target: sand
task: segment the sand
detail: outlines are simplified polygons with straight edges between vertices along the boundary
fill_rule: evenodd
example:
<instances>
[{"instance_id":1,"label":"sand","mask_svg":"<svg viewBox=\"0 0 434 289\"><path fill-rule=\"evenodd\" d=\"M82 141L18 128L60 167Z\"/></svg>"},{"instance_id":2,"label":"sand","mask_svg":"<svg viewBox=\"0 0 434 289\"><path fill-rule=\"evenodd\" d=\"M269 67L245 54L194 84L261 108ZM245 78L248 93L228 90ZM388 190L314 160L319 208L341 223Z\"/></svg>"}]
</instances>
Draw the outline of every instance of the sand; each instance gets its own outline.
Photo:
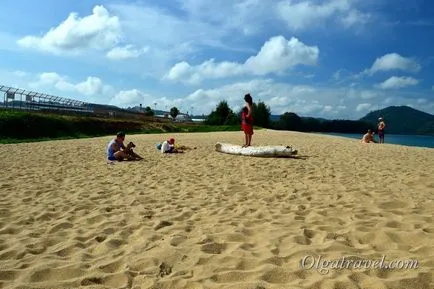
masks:
<instances>
[{"instance_id":1,"label":"sand","mask_svg":"<svg viewBox=\"0 0 434 289\"><path fill-rule=\"evenodd\" d=\"M322 135L262 130L254 132L253 145L292 145L299 150L299 158L270 159L236 156L215 152L214 145L217 141L242 144L242 132L172 134L180 144L197 148L178 155L162 155L155 148L155 142L166 139L169 135L127 135L126 141L133 141L137 144L136 152L146 158L140 162L106 163L106 146L111 137L5 145L0 145L1 160L0 199L0 288L301 288L322 289L355 288L434 288L434 149L360 143L356 140ZM391 269L348 267L317 266L311 269L301 267L301 260L306 256L321 256L321 260L330 262L338 259L379 261L384 255L386 260L417 260L418 268Z\"/></svg>"}]
</instances>

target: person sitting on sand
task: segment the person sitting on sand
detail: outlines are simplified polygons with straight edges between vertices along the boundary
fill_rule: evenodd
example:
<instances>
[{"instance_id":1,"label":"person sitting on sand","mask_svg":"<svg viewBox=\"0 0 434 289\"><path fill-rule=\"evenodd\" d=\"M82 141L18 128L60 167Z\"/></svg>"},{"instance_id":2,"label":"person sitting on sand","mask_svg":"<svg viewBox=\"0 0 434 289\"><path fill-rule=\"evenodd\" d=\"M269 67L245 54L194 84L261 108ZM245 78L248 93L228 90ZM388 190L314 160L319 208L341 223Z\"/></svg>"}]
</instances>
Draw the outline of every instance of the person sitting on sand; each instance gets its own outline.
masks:
<instances>
[{"instance_id":1,"label":"person sitting on sand","mask_svg":"<svg viewBox=\"0 0 434 289\"><path fill-rule=\"evenodd\" d=\"M108 160L111 161L123 161L125 158L130 159L133 157L127 152L127 147L125 147L124 143L123 143L125 139L125 133L121 131L117 133L116 137L110 141L107 147L107 152ZM138 155L134 153L134 158L140 159L144 159Z\"/></svg>"},{"instance_id":2,"label":"person sitting on sand","mask_svg":"<svg viewBox=\"0 0 434 289\"><path fill-rule=\"evenodd\" d=\"M376 143L375 139L374 138L371 130L369 128L367 132L362 138L361 141L363 143L369 143L371 142Z\"/></svg>"},{"instance_id":3,"label":"person sitting on sand","mask_svg":"<svg viewBox=\"0 0 434 289\"><path fill-rule=\"evenodd\" d=\"M173 137L168 140L164 141L161 146L161 153L183 153L183 151L181 151L175 148L175 140Z\"/></svg>"}]
</instances>

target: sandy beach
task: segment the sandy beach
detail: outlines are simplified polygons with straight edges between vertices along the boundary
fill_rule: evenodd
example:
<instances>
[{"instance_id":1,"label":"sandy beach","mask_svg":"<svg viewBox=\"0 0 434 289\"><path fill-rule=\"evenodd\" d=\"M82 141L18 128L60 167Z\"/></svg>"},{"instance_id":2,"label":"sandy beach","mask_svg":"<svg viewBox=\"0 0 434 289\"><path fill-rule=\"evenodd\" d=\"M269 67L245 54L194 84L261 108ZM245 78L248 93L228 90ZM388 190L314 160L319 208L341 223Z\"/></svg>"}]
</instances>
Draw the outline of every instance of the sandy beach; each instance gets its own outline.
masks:
<instances>
[{"instance_id":1,"label":"sandy beach","mask_svg":"<svg viewBox=\"0 0 434 289\"><path fill-rule=\"evenodd\" d=\"M254 133L252 145L293 145L299 152L299 158L259 158L229 155L214 151L215 142L242 144L244 135L240 132L151 135L126 135L126 141L136 142L136 152L146 159L139 162L125 162L108 165L106 161L106 146L112 137L1 145L0 214L0 288L213 288L254 289L267 288L354 289L358 288L393 289L434 288L434 149L390 145L362 144L357 140L323 135L261 130ZM380 260L384 255L386 263L395 260L417 260L418 268L388 269L371 266L364 268L332 268L330 261L344 258L348 260ZM163 155L155 149L155 143L173 135L179 144L197 148L178 155ZM303 258L308 263L320 255L324 267L302 268Z\"/></svg>"}]
</instances>

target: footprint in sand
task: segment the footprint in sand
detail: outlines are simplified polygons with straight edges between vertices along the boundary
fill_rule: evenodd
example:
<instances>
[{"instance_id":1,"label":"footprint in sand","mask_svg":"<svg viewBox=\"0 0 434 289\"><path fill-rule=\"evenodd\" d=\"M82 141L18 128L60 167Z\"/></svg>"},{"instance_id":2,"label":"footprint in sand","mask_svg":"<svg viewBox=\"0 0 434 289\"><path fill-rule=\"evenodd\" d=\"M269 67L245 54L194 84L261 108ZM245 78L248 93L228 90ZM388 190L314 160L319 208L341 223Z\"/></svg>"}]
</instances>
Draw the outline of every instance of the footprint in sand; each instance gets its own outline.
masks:
<instances>
[{"instance_id":1,"label":"footprint in sand","mask_svg":"<svg viewBox=\"0 0 434 289\"><path fill-rule=\"evenodd\" d=\"M174 246L175 247L179 245L184 242L187 238L188 237L184 236L178 235L180 236L173 236L170 241L170 245Z\"/></svg>"},{"instance_id":2,"label":"footprint in sand","mask_svg":"<svg viewBox=\"0 0 434 289\"><path fill-rule=\"evenodd\" d=\"M409 204L402 201L395 200L393 201L392 201L380 203L378 207L381 209L393 209L406 208L408 205Z\"/></svg>"},{"instance_id":3,"label":"footprint in sand","mask_svg":"<svg viewBox=\"0 0 434 289\"><path fill-rule=\"evenodd\" d=\"M172 271L172 267L169 265L163 262L159 265L159 270L158 275L159 277L163 277L167 275L170 275Z\"/></svg>"},{"instance_id":4,"label":"footprint in sand","mask_svg":"<svg viewBox=\"0 0 434 289\"><path fill-rule=\"evenodd\" d=\"M221 244L212 242L212 243L205 244L201 246L201 251L202 251L209 254L221 254L226 248L226 244Z\"/></svg>"},{"instance_id":5,"label":"footprint in sand","mask_svg":"<svg viewBox=\"0 0 434 289\"><path fill-rule=\"evenodd\" d=\"M165 220L157 222L155 226L154 225L154 230L158 230L165 227L173 225L173 223L169 221L163 221Z\"/></svg>"}]
</instances>

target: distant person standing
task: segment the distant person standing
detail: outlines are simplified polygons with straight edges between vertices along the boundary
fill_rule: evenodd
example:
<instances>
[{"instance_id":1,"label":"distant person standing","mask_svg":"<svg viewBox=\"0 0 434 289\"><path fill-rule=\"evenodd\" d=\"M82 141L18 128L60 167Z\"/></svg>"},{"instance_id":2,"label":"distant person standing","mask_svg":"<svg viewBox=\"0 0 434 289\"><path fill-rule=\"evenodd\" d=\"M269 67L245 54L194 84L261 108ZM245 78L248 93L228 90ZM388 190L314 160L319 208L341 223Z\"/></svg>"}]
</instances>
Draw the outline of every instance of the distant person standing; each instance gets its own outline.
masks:
<instances>
[{"instance_id":1,"label":"distant person standing","mask_svg":"<svg viewBox=\"0 0 434 289\"><path fill-rule=\"evenodd\" d=\"M253 133L253 118L252 114L253 106L253 102L252 98L250 94L247 94L244 96L245 104L242 111L242 123L241 127L244 132L245 136L245 143L246 144L241 147L246 147L251 146L251 141Z\"/></svg>"},{"instance_id":2,"label":"distant person standing","mask_svg":"<svg viewBox=\"0 0 434 289\"><path fill-rule=\"evenodd\" d=\"M384 136L385 126L386 126L383 118L381 117L377 120L379 121L378 126L379 143L384 143Z\"/></svg>"}]
</instances>

